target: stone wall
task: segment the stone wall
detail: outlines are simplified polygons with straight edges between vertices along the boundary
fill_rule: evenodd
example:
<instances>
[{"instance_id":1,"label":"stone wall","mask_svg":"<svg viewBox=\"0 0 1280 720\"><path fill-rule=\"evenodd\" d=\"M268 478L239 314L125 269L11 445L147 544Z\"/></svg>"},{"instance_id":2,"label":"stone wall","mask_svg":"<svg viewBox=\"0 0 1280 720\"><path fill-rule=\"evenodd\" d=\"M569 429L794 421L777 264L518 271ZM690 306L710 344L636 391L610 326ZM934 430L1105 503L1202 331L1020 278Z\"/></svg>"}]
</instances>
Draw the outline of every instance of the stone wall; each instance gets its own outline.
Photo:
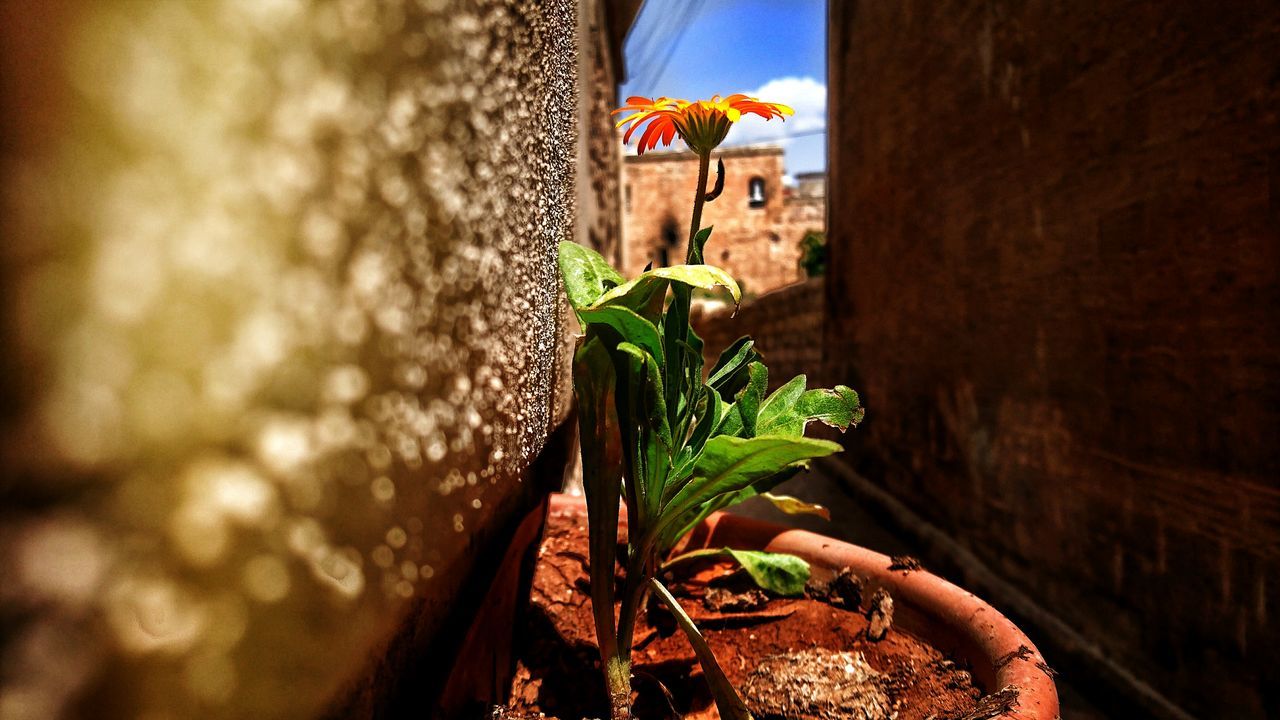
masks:
<instances>
[{"instance_id":1,"label":"stone wall","mask_svg":"<svg viewBox=\"0 0 1280 720\"><path fill-rule=\"evenodd\" d=\"M578 9L574 2L509 0L94 3L82 0L33 4L0 1L1 178L4 191L0 277L0 715L6 718L105 717L314 717L334 701L341 717L429 716L432 687L444 680L419 662L426 650L437 671L452 661L447 638L475 607L456 607L485 559L562 470L538 478L529 467L568 408L560 341L565 329L555 258L557 241L573 238Z\"/></svg>"},{"instance_id":2,"label":"stone wall","mask_svg":"<svg viewBox=\"0 0 1280 720\"><path fill-rule=\"evenodd\" d=\"M714 184L716 157L723 157L727 175L722 195L704 207L702 226L714 226L705 261L724 268L740 281L746 293L763 293L803 279L798 266L798 243L808 229L823 229L825 206L821 198L807 198L794 205L783 185L783 149L770 147L729 148L713 156L710 186ZM697 174L697 158L689 152L655 152L640 156L628 156L624 163L623 192L623 271L628 277L640 273L648 263L662 264L664 251L667 265L684 262ZM764 204L754 208L749 201L749 183L753 177L764 180Z\"/></svg>"},{"instance_id":3,"label":"stone wall","mask_svg":"<svg viewBox=\"0 0 1280 720\"><path fill-rule=\"evenodd\" d=\"M707 367L712 367L723 349L743 335L751 335L769 368L770 390L774 389L799 374L808 374L810 387L816 387L822 370L823 354L824 285L821 277L770 292L743 304L735 316L731 306L701 304L691 315L691 322L705 343Z\"/></svg>"},{"instance_id":4,"label":"stone wall","mask_svg":"<svg viewBox=\"0 0 1280 720\"><path fill-rule=\"evenodd\" d=\"M622 56L610 31L612 23L630 22L637 9L622 1L578 0L584 40L580 60L580 75L584 79L580 87L579 125L583 130L579 135L580 177L584 180L579 183L578 242L594 248L616 266L620 261L621 241L621 169L623 149L615 131L611 111L617 107L617 87L622 78Z\"/></svg>"},{"instance_id":5,"label":"stone wall","mask_svg":"<svg viewBox=\"0 0 1280 720\"><path fill-rule=\"evenodd\" d=\"M861 390L869 411L863 427L850 437L870 476L945 529L1120 664L1198 717L1262 718L1280 716L1280 630L1273 598L1280 579L1280 237L1280 6L1270 2L1124 1L1087 6L991 0L967 3L832 3L830 44L831 130L831 267L827 280L826 352L839 379Z\"/></svg>"}]
</instances>

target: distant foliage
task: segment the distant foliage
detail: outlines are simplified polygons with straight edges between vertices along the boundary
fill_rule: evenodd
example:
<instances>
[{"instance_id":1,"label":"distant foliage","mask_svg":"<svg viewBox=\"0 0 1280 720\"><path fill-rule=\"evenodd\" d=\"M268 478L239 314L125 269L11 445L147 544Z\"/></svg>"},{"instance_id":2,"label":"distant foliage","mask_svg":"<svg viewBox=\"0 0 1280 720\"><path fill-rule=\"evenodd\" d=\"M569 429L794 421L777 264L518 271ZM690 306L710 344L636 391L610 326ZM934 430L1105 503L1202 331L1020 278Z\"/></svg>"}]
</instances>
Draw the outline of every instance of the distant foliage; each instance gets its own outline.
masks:
<instances>
[{"instance_id":1,"label":"distant foliage","mask_svg":"<svg viewBox=\"0 0 1280 720\"><path fill-rule=\"evenodd\" d=\"M811 230L805 234L799 244L801 255L799 261L799 266L805 273L806 277L811 278L823 276L827 270L828 260L827 243L824 231Z\"/></svg>"}]
</instances>

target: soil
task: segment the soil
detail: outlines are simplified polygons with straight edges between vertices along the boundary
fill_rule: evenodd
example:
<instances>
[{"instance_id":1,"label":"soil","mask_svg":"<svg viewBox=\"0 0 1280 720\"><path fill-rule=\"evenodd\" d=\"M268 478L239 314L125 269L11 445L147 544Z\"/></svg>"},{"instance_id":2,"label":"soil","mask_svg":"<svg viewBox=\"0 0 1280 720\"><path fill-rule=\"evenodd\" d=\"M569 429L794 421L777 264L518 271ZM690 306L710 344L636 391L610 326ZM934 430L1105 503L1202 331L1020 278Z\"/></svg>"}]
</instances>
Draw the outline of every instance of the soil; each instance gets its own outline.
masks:
<instances>
[{"instance_id":1,"label":"soil","mask_svg":"<svg viewBox=\"0 0 1280 720\"><path fill-rule=\"evenodd\" d=\"M985 709L978 703L982 695L968 672L923 641L892 626L892 599L879 594L863 599L863 580L845 571L823 586L811 586L803 598L768 597L753 587L743 573L724 561L709 561L686 577L666 581L707 639L728 678L758 719L959 720ZM517 633L517 666L508 707L494 717L555 717L571 720L608 716L591 611L585 518L551 515L540 549L522 632ZM638 622L633 653L634 716L645 719L708 720L719 717L692 650L671 616L652 603Z\"/></svg>"}]
</instances>

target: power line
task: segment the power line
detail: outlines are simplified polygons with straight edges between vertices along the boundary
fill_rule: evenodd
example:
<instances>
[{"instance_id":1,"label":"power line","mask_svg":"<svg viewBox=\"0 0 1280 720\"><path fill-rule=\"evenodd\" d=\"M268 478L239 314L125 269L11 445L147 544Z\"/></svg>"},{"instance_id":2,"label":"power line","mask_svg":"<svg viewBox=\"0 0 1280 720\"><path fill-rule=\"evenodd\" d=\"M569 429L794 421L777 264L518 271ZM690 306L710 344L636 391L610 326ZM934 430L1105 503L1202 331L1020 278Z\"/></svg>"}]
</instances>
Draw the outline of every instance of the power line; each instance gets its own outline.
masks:
<instances>
[{"instance_id":1,"label":"power line","mask_svg":"<svg viewBox=\"0 0 1280 720\"><path fill-rule=\"evenodd\" d=\"M744 146L774 142L796 138L823 135L827 133L827 128L823 128L787 134L785 134L764 138L757 138L749 141L736 143L732 142L725 143L722 147L735 147Z\"/></svg>"},{"instance_id":2,"label":"power line","mask_svg":"<svg viewBox=\"0 0 1280 720\"><path fill-rule=\"evenodd\" d=\"M706 0L694 0L683 5L680 12L662 13L655 25L648 28L646 35L638 44L638 49L645 52L638 54L639 62L634 65L644 68L648 71L644 77L644 82L633 81L635 87L644 88L643 92L652 92L651 88L660 80L693 21L701 12ZM648 59L651 47L671 35L674 30L674 37L661 48L665 50L663 56L656 63ZM646 0L641 12L658 4L653 0Z\"/></svg>"}]
</instances>

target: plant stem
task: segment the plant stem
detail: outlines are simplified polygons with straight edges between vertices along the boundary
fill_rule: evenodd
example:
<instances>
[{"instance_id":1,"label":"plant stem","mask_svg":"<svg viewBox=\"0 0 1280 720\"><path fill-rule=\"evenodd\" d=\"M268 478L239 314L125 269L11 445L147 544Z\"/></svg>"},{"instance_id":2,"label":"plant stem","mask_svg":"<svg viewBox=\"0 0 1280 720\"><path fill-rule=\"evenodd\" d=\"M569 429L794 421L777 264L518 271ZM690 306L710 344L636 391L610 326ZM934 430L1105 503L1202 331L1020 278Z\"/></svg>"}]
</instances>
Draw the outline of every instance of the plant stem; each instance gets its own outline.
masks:
<instances>
[{"instance_id":1,"label":"plant stem","mask_svg":"<svg viewBox=\"0 0 1280 720\"><path fill-rule=\"evenodd\" d=\"M633 561L628 563L625 585L619 610L618 633L618 655L629 662L636 619L647 589L647 581L649 574L645 572L645 561L638 553Z\"/></svg>"},{"instance_id":2,"label":"plant stem","mask_svg":"<svg viewBox=\"0 0 1280 720\"><path fill-rule=\"evenodd\" d=\"M611 720L631 720L630 705L630 697L631 691L629 662L618 654L606 659L605 674L610 697L610 714Z\"/></svg>"},{"instance_id":3,"label":"plant stem","mask_svg":"<svg viewBox=\"0 0 1280 720\"><path fill-rule=\"evenodd\" d=\"M631 720L630 709L630 656L635 624L648 587L645 562L639 553L632 553L632 559L628 563L619 612L616 643L612 657L606 657L606 680L609 685L611 720Z\"/></svg>"},{"instance_id":4,"label":"plant stem","mask_svg":"<svg viewBox=\"0 0 1280 720\"><path fill-rule=\"evenodd\" d=\"M696 193L694 202L688 248L685 262L691 265L694 261L693 254L693 241L701 227L701 219L706 192L706 187L709 176L710 150L699 154L699 170Z\"/></svg>"}]
</instances>

